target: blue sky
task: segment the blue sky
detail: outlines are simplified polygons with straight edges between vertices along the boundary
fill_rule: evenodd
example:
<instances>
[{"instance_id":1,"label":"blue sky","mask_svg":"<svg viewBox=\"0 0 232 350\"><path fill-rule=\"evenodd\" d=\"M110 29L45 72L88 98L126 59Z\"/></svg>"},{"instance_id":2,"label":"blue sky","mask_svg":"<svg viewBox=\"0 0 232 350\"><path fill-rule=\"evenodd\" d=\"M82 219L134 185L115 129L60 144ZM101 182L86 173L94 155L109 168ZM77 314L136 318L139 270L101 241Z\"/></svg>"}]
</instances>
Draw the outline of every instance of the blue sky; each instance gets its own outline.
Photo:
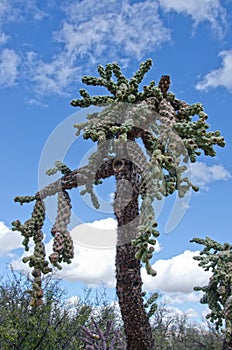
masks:
<instances>
[{"instance_id":1,"label":"blue sky","mask_svg":"<svg viewBox=\"0 0 232 350\"><path fill-rule=\"evenodd\" d=\"M152 279L143 273L144 286L148 291L159 290L172 306L189 311L192 316L200 316L202 310L197 303L198 295L192 292L193 285L206 283L208 277L197 266L192 257L199 248L188 241L195 236L209 236L222 242L231 240L230 209L232 167L231 162L232 56L231 28L232 14L232 4L230 0L192 0L98 1L72 1L0 0L0 80L1 124L0 241L1 272L5 273L10 262L16 268L27 267L20 262L23 252L19 235L10 231L11 222L19 217L22 221L28 218L31 212L31 205L19 206L12 201L16 195L34 194L40 185L54 180L44 176L44 168L53 166L53 162L65 151L65 159L71 168L77 168L93 144L74 137L75 129L71 126L84 117L83 112L70 106L70 100L79 97L78 90L83 87L81 80L82 75L97 75L97 65L117 61L129 78L137 69L140 62L150 57L154 63L146 77L145 83L154 79L157 83L162 74L169 74L171 78L171 89L177 97L190 103L202 102L209 117L209 123L212 130L220 130L226 141L226 148L216 148L217 156L213 158L201 157L191 169L192 178L201 188L199 193L190 195L183 203L182 218L175 227L172 209L179 209L175 194L156 207L160 234L158 248L153 260L158 276ZM62 273L70 296L79 293L84 283L99 286L103 283L113 291L114 283L114 248L92 249L88 246L94 235L102 234L107 239L104 235L108 228L112 246L115 238L115 226L111 205L114 182L108 180L104 189L99 189L99 193L105 205L104 210L96 211L76 193L72 192L74 216L79 227L74 229L74 239L77 252L73 264L65 267ZM46 239L48 251L51 247L49 232L49 221L54 215L50 209L46 225L47 234ZM83 225L95 221L93 235L89 225ZM70 142L65 143L65 137L70 137ZM167 222L172 229L167 233ZM52 209L53 201L48 206Z\"/></svg>"}]
</instances>

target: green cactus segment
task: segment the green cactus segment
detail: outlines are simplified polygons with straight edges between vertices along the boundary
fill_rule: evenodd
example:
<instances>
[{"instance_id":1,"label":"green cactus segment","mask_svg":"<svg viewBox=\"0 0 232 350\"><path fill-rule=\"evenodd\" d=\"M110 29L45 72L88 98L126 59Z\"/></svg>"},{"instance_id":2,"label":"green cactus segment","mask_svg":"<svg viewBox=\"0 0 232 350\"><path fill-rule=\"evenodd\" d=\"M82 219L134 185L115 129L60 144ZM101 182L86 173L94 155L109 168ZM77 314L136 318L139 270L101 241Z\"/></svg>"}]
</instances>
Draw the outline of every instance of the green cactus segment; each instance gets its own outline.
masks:
<instances>
[{"instance_id":1,"label":"green cactus segment","mask_svg":"<svg viewBox=\"0 0 232 350\"><path fill-rule=\"evenodd\" d=\"M221 244L214 240L208 237L204 239L200 238L193 238L190 242L198 243L206 247L201 251L199 255L194 257L195 260L199 261L199 265L206 271L212 272L212 275L207 286L199 287L195 287L194 290L199 291L203 291L203 295L200 302L204 304L208 304L209 308L211 311L206 317L212 322L213 322L218 330L225 326L225 330L223 330L228 338L232 333L232 322L231 324L232 316L232 246L228 243Z\"/></svg>"},{"instance_id":2,"label":"green cactus segment","mask_svg":"<svg viewBox=\"0 0 232 350\"><path fill-rule=\"evenodd\" d=\"M49 267L49 262L44 258L46 257L45 246L43 242L44 234L43 236L42 228L45 218L45 207L43 202L41 199L37 199L33 210L31 218L22 225L19 220L12 223L14 230L20 231L24 238L23 243L27 252L29 249L29 242L30 238L33 238L34 244L34 250L32 255L23 257L23 262L26 263L28 262L30 267L33 268L32 275L34 278L31 291L29 291L32 297L31 304L33 306L37 306L41 304L43 295L42 284L42 274L46 274L52 271Z\"/></svg>"},{"instance_id":3,"label":"green cactus segment","mask_svg":"<svg viewBox=\"0 0 232 350\"><path fill-rule=\"evenodd\" d=\"M86 188L79 192L82 196L88 193L90 195L91 201L93 205L96 209L99 209L100 205L97 197L95 193L94 192L94 188L93 184L90 183L85 186L85 187ZM101 183L100 180L99 182L95 182L94 184L96 185Z\"/></svg>"},{"instance_id":4,"label":"green cactus segment","mask_svg":"<svg viewBox=\"0 0 232 350\"><path fill-rule=\"evenodd\" d=\"M62 173L60 174L67 175L71 173L71 169L65 165L65 164L60 161L56 161L55 163L55 167L46 171L46 174L50 176L51 175L53 175L59 171Z\"/></svg>"},{"instance_id":5,"label":"green cactus segment","mask_svg":"<svg viewBox=\"0 0 232 350\"><path fill-rule=\"evenodd\" d=\"M15 202L19 202L22 206L25 203L29 203L35 200L36 198L36 196L16 196L14 199Z\"/></svg>"},{"instance_id":6,"label":"green cactus segment","mask_svg":"<svg viewBox=\"0 0 232 350\"><path fill-rule=\"evenodd\" d=\"M156 239L159 235L159 232L155 229L158 225L155 219L154 214L154 210L152 206L152 198L145 197L142 203L140 215L140 224L137 229L138 229L138 233L136 238L132 241L132 245L136 247L137 251L135 257L143 263L145 264L146 271L149 275L154 276L157 274L155 270L152 267L149 261L152 259L155 249Z\"/></svg>"},{"instance_id":7,"label":"green cactus segment","mask_svg":"<svg viewBox=\"0 0 232 350\"><path fill-rule=\"evenodd\" d=\"M158 306L156 302L159 296L159 294L155 292L154 292L145 300L145 304L144 305L147 310L147 314L149 318L152 317L157 310ZM146 295L146 292L143 292L143 297L147 296Z\"/></svg>"},{"instance_id":8,"label":"green cactus segment","mask_svg":"<svg viewBox=\"0 0 232 350\"><path fill-rule=\"evenodd\" d=\"M33 268L32 273L34 279L31 291L27 291L32 295L31 306L37 306L41 304L43 295L42 284L42 274L46 274L52 271L52 269L49 265L49 261L45 259L46 255L45 246L43 242L44 236L42 231L42 227L45 219L45 206L43 201L39 197L38 193L35 197L16 197L16 201L22 204L36 199L31 218L23 224L18 220L12 223L13 230L21 232L21 233L24 238L22 242L25 248L25 251L29 251L29 242L31 237L34 242L34 250L32 255L23 257L23 263L29 263L30 268ZM54 225L52 229L52 233L54 237L53 248L53 252L49 257L50 263L60 269L59 262L63 262L70 263L74 253L73 248L73 243L70 234L67 230L67 225L69 224L71 212L71 207L69 195L65 190L58 193L58 202L57 217Z\"/></svg>"},{"instance_id":9,"label":"green cactus segment","mask_svg":"<svg viewBox=\"0 0 232 350\"><path fill-rule=\"evenodd\" d=\"M112 102L125 102L134 103L139 101L150 94L150 90L152 90L153 84L147 89L145 88L143 93L139 93L138 86L150 68L152 64L152 60L148 59L143 64L142 62L139 69L132 78L128 81L126 77L122 74L121 69L117 63L107 64L105 68L102 66L98 66L98 71L101 77L100 78L88 76L84 76L82 79L82 82L88 85L97 86L104 86L112 95L99 96L95 96L91 97L85 89L80 89L80 95L84 98L82 99L71 100L71 105L75 107L88 107L91 105L101 106ZM114 75L117 81L116 82L112 79L112 75Z\"/></svg>"}]
</instances>

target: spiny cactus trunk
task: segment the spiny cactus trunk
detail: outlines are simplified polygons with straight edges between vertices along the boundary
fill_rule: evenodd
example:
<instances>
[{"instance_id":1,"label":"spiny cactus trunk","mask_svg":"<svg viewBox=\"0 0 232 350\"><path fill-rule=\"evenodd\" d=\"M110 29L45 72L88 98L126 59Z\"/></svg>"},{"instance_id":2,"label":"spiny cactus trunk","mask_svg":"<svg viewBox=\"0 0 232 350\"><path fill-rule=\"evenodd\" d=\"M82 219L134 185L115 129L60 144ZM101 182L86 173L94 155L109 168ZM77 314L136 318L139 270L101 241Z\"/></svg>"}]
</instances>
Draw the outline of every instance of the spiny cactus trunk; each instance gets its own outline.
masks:
<instances>
[{"instance_id":1,"label":"spiny cactus trunk","mask_svg":"<svg viewBox=\"0 0 232 350\"><path fill-rule=\"evenodd\" d=\"M127 350L154 350L154 342L148 318L144 307L141 293L142 291L142 284L140 270L140 263L134 258L135 250L130 244L117 247L116 264L116 272L117 282L116 289L122 316L127 342Z\"/></svg>"},{"instance_id":2,"label":"spiny cactus trunk","mask_svg":"<svg viewBox=\"0 0 232 350\"><path fill-rule=\"evenodd\" d=\"M118 223L116 257L116 280L117 278L116 290L119 301L127 342L127 350L154 350L154 342L148 317L143 303L142 292L142 282L140 270L141 266L139 260L135 259L136 248L131 245L131 240L135 238L136 228L138 224L139 213L138 208L138 190L136 180L136 174L131 163L128 163L120 172L115 174L116 180L116 192L114 206L115 213Z\"/></svg>"}]
</instances>

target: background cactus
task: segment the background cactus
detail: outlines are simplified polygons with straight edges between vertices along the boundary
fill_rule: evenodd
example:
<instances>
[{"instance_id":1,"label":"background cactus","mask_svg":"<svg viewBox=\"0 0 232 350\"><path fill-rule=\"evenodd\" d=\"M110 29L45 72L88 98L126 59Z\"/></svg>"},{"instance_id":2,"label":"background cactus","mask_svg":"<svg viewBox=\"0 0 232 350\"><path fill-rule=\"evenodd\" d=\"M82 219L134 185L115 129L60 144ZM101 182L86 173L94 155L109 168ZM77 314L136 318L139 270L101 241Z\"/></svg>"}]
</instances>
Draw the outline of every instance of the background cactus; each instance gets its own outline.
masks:
<instances>
[{"instance_id":1,"label":"background cactus","mask_svg":"<svg viewBox=\"0 0 232 350\"><path fill-rule=\"evenodd\" d=\"M99 112L88 115L85 123L76 124L77 134L83 133L83 139L90 139L97 143L97 151L90 156L88 165L73 171L58 162L49 173L53 173L58 170L62 172L63 176L31 197L17 197L16 201L23 203L36 200L36 206L40 203L41 209L44 198L58 193L58 206L57 217L51 233L54 237L53 253L49 257L51 264L59 268L62 261L70 263L73 256L72 241L67 229L70 216L71 205L67 190L84 185L85 189L82 193L89 193L95 207L100 206L93 191L94 185L98 185L105 178L115 175L116 189L114 203L114 212L118 222L116 256L116 288L124 324L128 350L145 349L153 349L153 340L149 321L142 299L141 261L149 274L153 276L157 273L152 269L150 260L155 249L156 239L159 234L152 204L154 200L167 196L176 190L181 198L189 189L198 190L190 181L185 173L188 162L195 162L202 150L205 155L215 156L214 145L224 146L225 142L219 131L213 132L208 131L209 126L206 122L208 117L200 103L190 105L176 98L174 94L168 91L171 82L169 76L163 74L157 86L153 80L139 92L139 86L152 64L152 60L148 59L141 64L137 72L129 80L124 76L118 64L114 63L98 67L99 77L84 76L82 80L86 85L103 86L108 90L105 96L92 96L84 89L80 90L81 99L73 99L70 104L75 107L101 106L104 108ZM33 257L24 259L31 265L35 264L36 275L32 293L36 305L38 296L38 287L41 288L41 274L49 272L51 268L45 260L45 253L43 249L41 228L44 220L44 210L39 214L38 224L34 225L35 219L35 208L31 219L23 225L18 221L13 224L15 229L21 231L26 240L26 247L30 236L35 240L35 249ZM145 152L136 141L140 139L143 144ZM143 201L139 207L139 195Z\"/></svg>"},{"instance_id":2,"label":"background cactus","mask_svg":"<svg viewBox=\"0 0 232 350\"><path fill-rule=\"evenodd\" d=\"M228 243L221 244L208 237L204 239L200 238L193 238L191 241L205 246L198 256L193 257L195 260L199 261L199 265L206 271L212 272L212 276L210 277L208 285L200 287L195 287L194 290L204 292L203 296L200 300L201 303L209 305L210 313L205 317L215 324L217 330L221 329L225 336L225 340L223 349L232 349L232 246Z\"/></svg>"}]
</instances>

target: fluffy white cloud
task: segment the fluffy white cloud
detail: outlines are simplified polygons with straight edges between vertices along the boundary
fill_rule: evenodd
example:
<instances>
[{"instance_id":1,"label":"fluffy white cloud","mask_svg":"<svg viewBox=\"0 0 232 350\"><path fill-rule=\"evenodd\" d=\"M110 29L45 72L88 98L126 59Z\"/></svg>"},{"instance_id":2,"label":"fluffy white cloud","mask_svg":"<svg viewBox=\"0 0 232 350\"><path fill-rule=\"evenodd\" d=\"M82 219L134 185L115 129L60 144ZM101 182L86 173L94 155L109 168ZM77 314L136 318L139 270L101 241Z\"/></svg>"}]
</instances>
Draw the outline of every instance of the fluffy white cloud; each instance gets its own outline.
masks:
<instances>
[{"instance_id":1,"label":"fluffy white cloud","mask_svg":"<svg viewBox=\"0 0 232 350\"><path fill-rule=\"evenodd\" d=\"M156 2L149 0L134 2L128 0L124 1L112 1L104 0L96 4L95 0L89 0L82 2L77 2L72 4L65 9L67 17L61 30L56 35L57 40L63 42L66 48L69 53L76 51L77 55L94 55L95 61L103 57L104 53L107 53L107 59L111 56L115 59L119 54L124 57L131 56L140 60L148 53L163 42L170 39L169 31L163 25L159 17L158 10L158 6Z\"/></svg>"},{"instance_id":2,"label":"fluffy white cloud","mask_svg":"<svg viewBox=\"0 0 232 350\"><path fill-rule=\"evenodd\" d=\"M93 221L95 222L80 225L74 228L71 232L74 244L75 256L70 265L62 264L62 270L57 272L58 276L68 280L78 280L83 282L92 286L99 286L103 283L109 287L115 287L115 255L116 233L116 220L109 218L108 219ZM29 272L29 269L27 264L22 263L21 259L17 259L12 262L13 268L23 270ZM52 252L52 240L46 244L47 257ZM29 251L23 256L32 254L32 246ZM157 252L161 249L157 241L156 250Z\"/></svg>"},{"instance_id":3,"label":"fluffy white cloud","mask_svg":"<svg viewBox=\"0 0 232 350\"><path fill-rule=\"evenodd\" d=\"M0 256L9 255L11 254L13 250L18 248L22 247L22 238L20 233L16 231L12 231L5 225L3 221L0 221Z\"/></svg>"},{"instance_id":4,"label":"fluffy white cloud","mask_svg":"<svg viewBox=\"0 0 232 350\"><path fill-rule=\"evenodd\" d=\"M91 286L100 286L102 283L108 287L115 287L115 253L116 231L116 223L114 219L108 218L108 219L96 221L90 224L86 224L80 225L74 228L71 233L73 238L75 249L75 257L70 265L63 264L63 269L57 272L58 276L68 280L79 280ZM150 291L158 290L162 292L172 293L172 298L177 303L181 301L196 301L196 297L194 297L193 288L196 285L202 285L207 282L209 274L205 273L203 269L201 269L193 258L198 252L185 251L184 253L167 260L159 260L154 263L153 267L158 273L156 277L148 276L144 268L142 271L142 276L144 283L144 289ZM23 264L20 258L12 262L13 268L29 271L27 264ZM52 252L52 239L46 246L46 250L48 255ZM25 254L29 256L32 252L32 248ZM161 248L157 244L157 252Z\"/></svg>"},{"instance_id":5,"label":"fluffy white cloud","mask_svg":"<svg viewBox=\"0 0 232 350\"><path fill-rule=\"evenodd\" d=\"M159 17L157 3L151 0L133 2L129 0L112 1L104 0L97 4L92 0L77 2L72 2L61 4L59 10L63 11L63 22L60 28L53 32L53 39L57 46L56 54L49 59L45 60L36 53L28 52L22 61L21 72L25 72L23 77L33 82L38 94L65 94L72 83L80 80L82 73L77 67L82 67L86 72L91 64L95 65L100 62L104 64L104 59L116 61L120 61L120 64L126 66L131 58L140 60L146 56L163 42L170 40L169 30L165 28ZM37 6L36 0L2 0L0 4L0 44L5 44L9 38L8 34L3 31L6 23L24 21L39 21L48 15ZM2 85L10 86L14 80L14 69L9 83L1 76Z\"/></svg>"},{"instance_id":6,"label":"fluffy white cloud","mask_svg":"<svg viewBox=\"0 0 232 350\"><path fill-rule=\"evenodd\" d=\"M213 30L217 32L217 34L221 36L223 32L225 26L226 18L226 12L219 0L187 0L189 1L183 0L159 0L160 5L166 12L172 11L176 11L177 13L181 13L186 14L192 17L195 27L201 22L209 22Z\"/></svg>"},{"instance_id":7,"label":"fluffy white cloud","mask_svg":"<svg viewBox=\"0 0 232 350\"><path fill-rule=\"evenodd\" d=\"M80 225L74 228L71 233L74 241L75 255L72 263L68 265L64 264L61 271L57 271L55 275L60 279L74 281L81 281L92 287L98 287L104 285L110 288L115 288L116 281L115 278L115 253L116 231L116 220L109 218L108 219L96 221L90 224L86 224ZM198 302L202 293L193 291L193 286L207 284L210 274L203 271L192 257L196 255L200 252L185 251L185 252L170 259L157 261L153 264L153 268L158 272L156 277L148 276L144 268L142 270L142 277L144 284L144 290L149 291L159 291L162 295L162 300L167 304L180 304ZM28 273L30 270L27 264L22 263L22 257L12 261L11 265L16 270L21 270ZM7 247L10 250L21 245L21 238L16 245L16 239L13 244L11 236L11 246ZM46 244L47 256L52 252L52 240ZM32 246L29 251L25 255L30 255L32 252ZM157 244L157 251L161 250L159 244Z\"/></svg>"},{"instance_id":8,"label":"fluffy white cloud","mask_svg":"<svg viewBox=\"0 0 232 350\"><path fill-rule=\"evenodd\" d=\"M20 63L20 59L19 57L14 50L7 49L3 49L0 53L0 86L5 87L9 87L15 84L16 81L18 76L18 68Z\"/></svg>"},{"instance_id":9,"label":"fluffy white cloud","mask_svg":"<svg viewBox=\"0 0 232 350\"><path fill-rule=\"evenodd\" d=\"M197 185L201 188L207 189L207 185L214 181L221 180L227 180L231 178L229 171L225 169L223 165L219 164L220 165L215 165L209 166L206 164L202 162L191 163L191 172L192 182Z\"/></svg>"},{"instance_id":10,"label":"fluffy white cloud","mask_svg":"<svg viewBox=\"0 0 232 350\"><path fill-rule=\"evenodd\" d=\"M147 274L145 270L142 271L142 277L144 282L144 286L146 290L152 290L150 291L158 290L162 292L173 292L188 293L192 293L194 286L199 285L203 285L207 284L210 273L206 273L203 269L199 267L197 261L193 260L193 256L197 255L200 252L196 251L194 252L187 250L181 254L166 260L162 259L157 261L153 264L153 268L157 271L157 276L153 278Z\"/></svg>"},{"instance_id":11,"label":"fluffy white cloud","mask_svg":"<svg viewBox=\"0 0 232 350\"><path fill-rule=\"evenodd\" d=\"M0 33L0 45L2 45L6 43L8 39L8 36L4 33Z\"/></svg>"},{"instance_id":12,"label":"fluffy white cloud","mask_svg":"<svg viewBox=\"0 0 232 350\"><path fill-rule=\"evenodd\" d=\"M74 242L75 256L70 265L63 264L62 267L63 267L61 271L57 271L57 276L69 280L78 280L90 285L91 286L98 286L103 283L109 287L115 287L115 253L116 225L115 220L110 218L105 220L96 221L92 223L80 225L74 228L71 233ZM21 257L20 259L15 259L12 263L13 269L29 272L28 264L24 264ZM47 256L52 253L52 240L46 244ZM33 253L33 247L22 256L27 256Z\"/></svg>"},{"instance_id":13,"label":"fluffy white cloud","mask_svg":"<svg viewBox=\"0 0 232 350\"><path fill-rule=\"evenodd\" d=\"M80 80L81 76L88 71L91 65L104 64L110 61L118 61L125 69L131 59L142 60L163 43L171 40L170 30L164 26L159 14L160 8L169 11L173 10L180 13L185 13L191 16L196 24L207 20L218 34L222 33L226 14L219 0L191 0L187 1L181 0L162 0L158 2L150 0L137 1L127 0L104 0L97 3L93 0L86 0L77 2L71 1L59 5L58 11L62 11L62 21L59 28L53 32L53 42L56 46L56 54L46 60L38 55L30 52L22 61L21 72L23 77L34 83L35 89L40 95L53 94L65 95L73 83ZM48 14L37 6L36 0L2 0L0 4L0 45L6 43L10 36L4 32L6 22L12 22L27 21L31 22L40 21L45 18ZM52 9L54 2L50 2L42 7ZM8 86L12 85L12 80L10 80ZM79 71L82 66L83 72ZM3 84L7 85L7 80Z\"/></svg>"},{"instance_id":14,"label":"fluffy white cloud","mask_svg":"<svg viewBox=\"0 0 232 350\"><path fill-rule=\"evenodd\" d=\"M45 62L41 59L37 57L39 56L34 52L28 52L26 56L26 67L25 69L27 77L31 81L35 88L37 93L42 95L47 93L52 94L56 94L65 95L67 86L71 83L76 80L80 80L80 71L78 67L76 67L74 62L70 57L65 54L61 53L60 55L54 56L52 62Z\"/></svg>"},{"instance_id":15,"label":"fluffy white cloud","mask_svg":"<svg viewBox=\"0 0 232 350\"><path fill-rule=\"evenodd\" d=\"M39 21L47 15L43 11L38 8L36 4L36 0L1 0L0 5L0 45L6 44L10 37L4 30L6 24L10 23L14 23L26 21ZM21 66L22 61L16 51L11 49L5 48L0 53L0 87L9 87L14 85L18 77Z\"/></svg>"},{"instance_id":16,"label":"fluffy white cloud","mask_svg":"<svg viewBox=\"0 0 232 350\"><path fill-rule=\"evenodd\" d=\"M1 0L0 5L0 44L5 44L8 39L9 39L9 35L8 35L2 31L5 25L10 22L17 22L21 21L30 20L38 21L42 19L46 16L45 12L39 9L36 3L36 0Z\"/></svg>"},{"instance_id":17,"label":"fluffy white cloud","mask_svg":"<svg viewBox=\"0 0 232 350\"><path fill-rule=\"evenodd\" d=\"M176 317L180 318L185 317L186 317L187 315L188 319L195 318L199 318L199 316L200 316L198 312L192 308L187 308L186 310L182 310L176 307L171 306L167 306L166 308L167 312L167 316L169 317L170 320L171 316L173 316L173 321L176 322Z\"/></svg>"},{"instance_id":18,"label":"fluffy white cloud","mask_svg":"<svg viewBox=\"0 0 232 350\"><path fill-rule=\"evenodd\" d=\"M222 63L220 68L213 70L207 74L201 79L195 87L199 90L206 90L210 88L215 88L221 86L222 86L231 91L232 91L232 50L226 50L221 52L220 51L219 55L222 59Z\"/></svg>"},{"instance_id":19,"label":"fluffy white cloud","mask_svg":"<svg viewBox=\"0 0 232 350\"><path fill-rule=\"evenodd\" d=\"M200 299L202 295L202 292L196 292L194 291L189 293L177 292L165 292L163 296L162 294L162 299L164 302L164 303L169 305L172 304L179 304L188 303L199 302Z\"/></svg>"},{"instance_id":20,"label":"fluffy white cloud","mask_svg":"<svg viewBox=\"0 0 232 350\"><path fill-rule=\"evenodd\" d=\"M2 0L0 3L0 44L5 44L8 38L8 35L2 31L2 28L4 23L7 19L9 16L9 7L10 9L9 2L6 0Z\"/></svg>"},{"instance_id":21,"label":"fluffy white cloud","mask_svg":"<svg viewBox=\"0 0 232 350\"><path fill-rule=\"evenodd\" d=\"M34 20L40 20L46 16L45 12L39 9L36 3L36 0L1 0L0 5L0 17L1 23L14 22L25 20L28 16Z\"/></svg>"},{"instance_id":22,"label":"fluffy white cloud","mask_svg":"<svg viewBox=\"0 0 232 350\"><path fill-rule=\"evenodd\" d=\"M115 254L116 232L116 221L111 218L102 220L98 220L92 223L80 225L74 228L71 232L73 238L75 250L75 255L72 263L68 265L64 264L62 270L57 272L57 276L67 280L76 280L81 281L91 286L97 286L104 285L111 288L115 287ZM159 290L162 294L164 291L166 298L176 303L191 302L200 300L193 291L193 286L206 284L209 276L197 263L193 258L198 252L187 251L168 260L159 260L154 263L153 268L158 272L156 277L148 276L144 268L142 270L142 277L144 284L144 289L148 291ZM12 264L13 268L23 270L29 272L28 264L23 264L21 258L13 261ZM11 245L4 244L5 249L9 250L21 246L21 238L12 242L12 236L8 235ZM47 256L52 252L52 240L46 244ZM29 251L25 254L29 256L32 252L32 246ZM9 229L2 227L2 232ZM157 252L161 247L157 244Z\"/></svg>"},{"instance_id":23,"label":"fluffy white cloud","mask_svg":"<svg viewBox=\"0 0 232 350\"><path fill-rule=\"evenodd\" d=\"M169 31L164 27L159 17L158 10L158 5L153 1L149 0L132 3L128 0L119 2L104 0L97 4L92 0L78 2L73 2L68 6L63 8L64 12L64 20L61 28L53 33L53 39L60 44L60 53L53 56L51 60L46 62L38 58L35 53L29 53L27 63L27 74L37 87L37 92L42 94L51 93L63 94L69 86L69 84L81 79L82 72L77 67L81 67L87 71L90 65L96 65L100 62L104 64L111 60L114 61L119 61L122 66L127 66L128 62L132 57L140 60L162 43L171 39ZM107 62L103 61L107 58Z\"/></svg>"}]
</instances>

